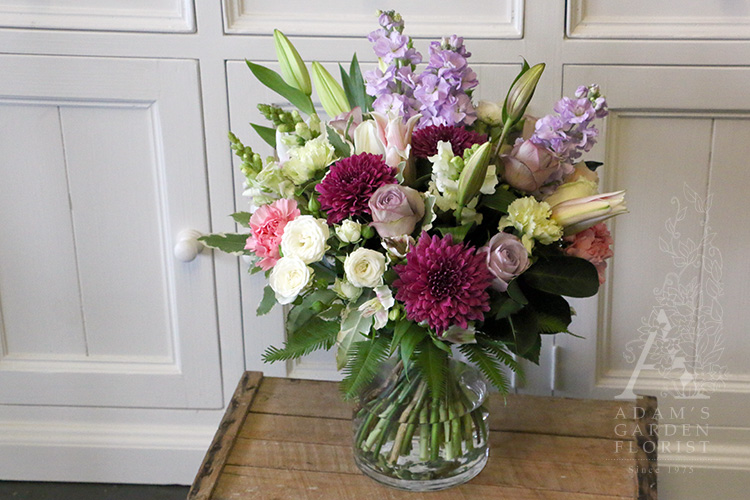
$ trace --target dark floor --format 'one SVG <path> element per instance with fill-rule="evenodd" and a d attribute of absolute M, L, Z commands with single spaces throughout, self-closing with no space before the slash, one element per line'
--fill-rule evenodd
<path fill-rule="evenodd" d="M 22 482 L 0 481 L 0 500 L 185 500 L 190 487 L 184 486 L 162 486 L 107 484 Z"/>

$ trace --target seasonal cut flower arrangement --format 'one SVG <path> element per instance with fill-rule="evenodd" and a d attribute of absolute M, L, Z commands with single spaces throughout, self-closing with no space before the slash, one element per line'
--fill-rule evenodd
<path fill-rule="evenodd" d="M 597 163 L 580 160 L 596 142 L 598 131 L 593 122 L 607 115 L 607 103 L 596 85 L 578 87 L 574 97 L 563 97 L 548 115 L 535 121 L 524 115 L 545 66 L 525 64 L 501 102 L 473 102 L 472 93 L 479 83 L 462 38 L 455 35 L 430 44 L 426 58 L 416 49 L 398 13 L 380 12 L 379 28 L 368 35 L 379 61 L 378 69 L 362 73 L 355 53 L 348 71 L 340 66 L 341 85 L 321 64 L 313 61 L 310 72 L 289 40 L 279 30 L 273 35 L 282 74 L 248 61 L 248 66 L 257 79 L 290 102 L 291 106 L 258 105 L 272 126 L 252 125 L 277 154 L 264 160 L 230 133 L 232 148 L 241 159 L 246 189 L 253 211 L 233 214 L 237 223 L 250 230 L 241 234 L 215 234 L 202 238 L 206 245 L 252 258 L 251 272 L 265 272 L 268 283 L 257 314 L 266 314 L 276 302 L 289 305 L 286 344 L 268 349 L 263 358 L 268 362 L 297 358 L 317 349 L 336 349 L 336 361 L 345 376 L 341 385 L 344 396 L 351 399 L 371 382 L 382 362 L 392 356 L 405 373 L 420 373 L 423 383 L 403 388 L 417 415 L 422 407 L 438 408 L 445 396 L 452 346 L 459 350 L 501 391 L 508 391 L 502 365 L 518 369 L 513 355 L 537 362 L 543 335 L 568 331 L 572 311 L 564 296 L 587 297 L 597 293 L 613 242 L 603 221 L 625 211 L 624 192 L 598 193 Z M 375 423 L 362 435 L 361 444 L 376 447 Z M 320 118 L 311 99 L 313 83 L 320 103 L 330 119 Z"/>

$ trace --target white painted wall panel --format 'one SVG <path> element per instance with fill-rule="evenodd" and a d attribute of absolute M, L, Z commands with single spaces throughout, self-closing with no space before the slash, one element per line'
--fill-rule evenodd
<path fill-rule="evenodd" d="M 173 358 L 171 312 L 164 254 L 165 185 L 163 159 L 156 155 L 154 140 L 155 133 L 164 134 L 165 130 L 153 130 L 158 113 L 153 105 L 136 107 L 66 106 L 60 109 L 70 190 L 71 208 L 76 243 L 77 265 L 81 286 L 82 306 L 89 355 L 144 356 L 169 360 Z"/>
<path fill-rule="evenodd" d="M 478 0 L 472 3 L 471 10 L 459 2 L 442 4 L 438 7 L 435 3 L 423 0 L 407 2 L 384 1 L 369 1 L 354 3 L 343 0 L 331 0 L 326 3 L 326 8 L 321 10 L 320 5 L 302 0 L 291 0 L 280 3 L 263 2 L 256 0 L 224 0 L 225 31 L 232 34 L 267 34 L 282 26 L 285 33 L 291 35 L 350 36 L 361 37 L 377 28 L 373 14 L 378 10 L 396 9 L 406 20 L 408 32 L 411 36 L 424 37 L 438 37 L 456 34 L 481 38 L 521 38 L 523 33 L 523 16 L 524 0 Z"/>
<path fill-rule="evenodd" d="M 53 2 L 45 0 L 0 0 L 0 27 L 61 29 L 80 30 L 183 32 L 191 32 L 195 30 L 195 18 L 193 2 L 189 0 L 131 0 L 127 2 L 119 2 L 115 0 L 57 0 Z"/>
<path fill-rule="evenodd" d="M 0 179 L 0 227 L 2 231 L 0 243 L 0 312 L 2 319 L 0 326 L 0 353 L 49 355 L 54 353 L 84 355 L 86 351 L 75 252 L 67 186 L 67 177 L 58 108 L 50 105 L 26 106 L 6 101 L 0 103 Z M 28 141 L 33 137 L 33 147 Z"/>
<path fill-rule="evenodd" d="M 625 2 L 617 0 L 568 0 L 568 36 L 576 38 L 676 39 L 744 39 L 750 36 L 750 2 L 743 0 L 724 1 L 720 0 L 661 0 L 657 2 L 649 0 L 629 0 Z"/>
<path fill-rule="evenodd" d="M 17 71 L 0 79 L 0 98 L 29 118 L 8 138 L 13 155 L 1 167 L 12 180 L 18 170 L 39 160 L 20 136 L 36 137 L 35 128 L 41 128 L 50 165 L 25 171 L 20 188 L 35 188 L 35 177 L 44 178 L 48 170 L 53 174 L 41 184 L 54 183 L 56 196 L 44 201 L 47 214 L 35 214 L 33 203 L 40 195 L 11 191 L 3 200 L 7 224 L 27 240 L 35 220 L 47 217 L 60 222 L 61 240 L 73 250 L 45 260 L 49 248 L 38 242 L 30 253 L 35 259 L 23 262 L 28 273 L 39 278 L 23 284 L 28 303 L 16 306 L 32 316 L 35 294 L 43 298 L 49 286 L 72 303 L 83 322 L 65 326 L 68 337 L 84 338 L 84 349 L 48 348 L 43 332 L 61 327 L 56 317 L 41 315 L 40 333 L 19 350 L 11 349 L 0 361 L 0 401 L 9 403 L 164 408 L 220 408 L 222 397 L 212 262 L 208 254 L 189 263 L 177 261 L 171 253 L 179 231 L 190 228 L 208 231 L 207 191 L 197 68 L 195 61 L 0 56 L 0 66 Z M 46 126 L 32 113 L 46 110 Z M 14 336 L 23 336 L 28 326 L 18 324 Z M 30 226 L 17 229 L 16 214 Z M 61 267 L 60 282 L 52 264 Z M 42 277 L 34 260 L 42 260 Z"/>

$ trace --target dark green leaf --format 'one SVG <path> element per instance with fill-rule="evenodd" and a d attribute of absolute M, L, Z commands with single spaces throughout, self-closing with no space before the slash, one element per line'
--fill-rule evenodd
<path fill-rule="evenodd" d="M 288 100 L 293 105 L 306 114 L 311 115 L 315 113 L 311 98 L 301 91 L 287 84 L 279 74 L 272 70 L 261 65 L 256 64 L 246 60 L 248 66 L 258 80 L 264 85 Z"/>
<path fill-rule="evenodd" d="M 248 234 L 218 233 L 199 237 L 198 240 L 202 242 L 208 247 L 215 248 L 227 253 L 239 255 L 244 255 Z"/>
<path fill-rule="evenodd" d="M 265 142 L 275 149 L 276 147 L 276 129 L 272 128 L 250 123 L 251 126 Z"/>
<path fill-rule="evenodd" d="M 528 300 L 520 288 L 518 283 L 514 278 L 508 285 L 507 292 L 511 299 L 518 303 L 522 305 L 528 304 Z"/>
<path fill-rule="evenodd" d="M 507 213 L 507 209 L 510 204 L 517 199 L 516 195 L 509 191 L 499 186 L 493 195 L 482 196 L 480 206 L 484 206 L 503 213 Z"/>
<path fill-rule="evenodd" d="M 256 311 L 256 315 L 261 316 L 267 314 L 273 307 L 277 303 L 275 298 L 275 294 L 269 285 L 265 285 L 263 297 Z"/>
<path fill-rule="evenodd" d="M 348 157 L 350 156 L 350 147 L 336 131 L 330 127 L 326 125 L 328 139 L 331 144 L 334 148 L 336 155 L 341 158 Z"/>
<path fill-rule="evenodd" d="M 585 161 L 584 163 L 589 170 L 594 171 L 599 167 L 603 165 L 603 163 L 602 162 L 594 161 Z"/>
<path fill-rule="evenodd" d="M 350 66 L 349 77 L 350 83 L 352 87 L 352 91 L 354 102 L 350 105 L 360 107 L 363 113 L 371 111 L 372 107 L 373 97 L 367 94 L 365 84 L 357 58 L 356 52 L 355 54 L 354 52 Z"/>
<path fill-rule="evenodd" d="M 510 316 L 509 319 L 513 334 L 515 346 L 515 352 L 520 355 L 526 357 L 536 344 L 539 337 L 538 323 L 534 312 L 529 308 L 525 308 L 515 314 Z"/>
<path fill-rule="evenodd" d="M 519 311 L 523 308 L 523 305 L 515 301 L 506 294 L 500 294 L 493 297 L 490 305 L 491 307 L 489 315 L 497 320 L 508 317 L 509 315 Z"/>
<path fill-rule="evenodd" d="M 356 106 L 353 88 L 349 76 L 341 65 L 339 64 L 342 86 L 345 92 L 348 102 L 353 109 Z"/>
<path fill-rule="evenodd" d="M 334 345 L 339 329 L 338 323 L 324 320 L 313 316 L 305 325 L 296 332 L 288 334 L 288 339 L 283 348 L 279 349 L 274 347 L 269 347 L 262 356 L 263 361 L 267 363 L 272 362 L 299 358 L 321 348 L 329 349 Z"/>
<path fill-rule="evenodd" d="M 463 241 L 472 227 L 472 223 L 460 226 L 456 227 L 439 227 L 435 228 L 445 237 L 448 233 L 452 235 L 453 241 L 455 243 Z"/>
<path fill-rule="evenodd" d="M 443 341 L 440 340 L 434 337 L 431 337 L 434 344 L 440 349 L 444 351 L 450 355 L 452 354 L 451 348 Z"/>
<path fill-rule="evenodd" d="M 446 352 L 439 348 L 428 338 L 423 340 L 419 345 L 415 360 L 415 364 L 422 374 L 432 397 L 439 400 L 444 395 L 447 378 L 449 356 Z"/>
<path fill-rule="evenodd" d="M 572 320 L 571 311 L 568 302 L 561 296 L 547 293 L 532 289 L 528 289 L 527 294 L 532 308 L 535 310 L 540 333 L 547 333 L 552 334 L 566 331 Z"/>
<path fill-rule="evenodd" d="M 238 212 L 231 215 L 234 220 L 239 224 L 245 227 L 249 227 L 249 221 L 252 215 L 251 213 L 247 212 Z"/>
<path fill-rule="evenodd" d="M 599 288 L 598 273 L 595 267 L 587 260 L 574 257 L 561 256 L 545 260 L 540 260 L 523 273 L 520 278 L 526 285 L 548 293 L 573 297 L 587 297 L 595 295 Z"/>
<path fill-rule="evenodd" d="M 351 400 L 357 397 L 359 392 L 371 382 L 377 373 L 380 365 L 388 356 L 388 350 L 389 338 L 385 336 L 379 335 L 374 338 L 363 341 L 355 342 L 351 349 L 347 364 L 344 369 L 345 376 L 341 383 L 341 389 L 345 399 Z"/>

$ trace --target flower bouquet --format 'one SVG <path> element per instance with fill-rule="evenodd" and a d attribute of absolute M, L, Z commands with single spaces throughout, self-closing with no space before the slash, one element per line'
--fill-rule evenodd
<path fill-rule="evenodd" d="M 257 314 L 267 314 L 276 303 L 288 305 L 286 344 L 266 350 L 265 362 L 295 359 L 318 349 L 336 349 L 336 363 L 345 374 L 340 388 L 346 399 L 359 398 L 354 421 L 355 458 L 362 471 L 384 483 L 407 489 L 440 489 L 468 480 L 479 472 L 487 460 L 486 379 L 503 393 L 509 390 L 504 369 L 518 370 L 518 357 L 538 362 L 543 335 L 568 332 L 572 311 L 564 297 L 594 296 L 603 280 L 612 240 L 603 220 L 625 211 L 624 192 L 598 194 L 597 163 L 579 160 L 595 144 L 598 132 L 593 122 L 607 115 L 607 104 L 597 85 L 579 87 L 573 98 L 563 97 L 554 107 L 554 112 L 536 121 L 524 115 L 545 66 L 525 64 L 501 103 L 471 101 L 478 82 L 462 39 L 456 35 L 430 43 L 427 60 L 417 51 L 397 12 L 379 12 L 379 28 L 368 35 L 379 61 L 379 68 L 362 73 L 355 53 L 348 71 L 340 66 L 341 84 L 320 64 L 313 61 L 310 72 L 291 42 L 278 30 L 273 34 L 282 75 L 248 60 L 247 65 L 258 80 L 289 101 L 290 106 L 258 105 L 272 126 L 251 125 L 276 153 L 265 160 L 230 133 L 231 147 L 239 157 L 252 210 L 232 215 L 249 232 L 203 236 L 205 245 L 251 258 L 251 273 L 265 272 L 268 282 Z M 320 118 L 311 98 L 313 83 L 329 121 Z"/>

